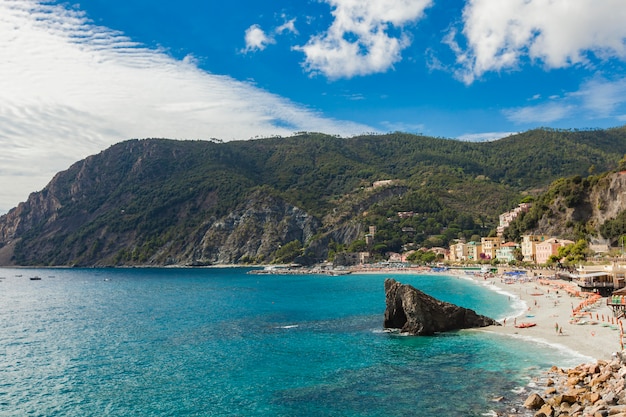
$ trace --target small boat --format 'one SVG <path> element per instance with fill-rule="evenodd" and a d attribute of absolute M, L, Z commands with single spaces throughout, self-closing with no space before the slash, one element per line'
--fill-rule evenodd
<path fill-rule="evenodd" d="M 31 280 L 41 280 L 41 277 L 37 276 L 33 276 L 33 277 L 28 278 Z"/>
<path fill-rule="evenodd" d="M 526 322 L 522 323 L 520 323 L 515 325 L 516 328 L 527 328 L 536 326 L 536 323 Z"/>

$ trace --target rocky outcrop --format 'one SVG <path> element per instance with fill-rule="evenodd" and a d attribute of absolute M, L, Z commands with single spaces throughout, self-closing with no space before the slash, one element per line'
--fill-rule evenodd
<path fill-rule="evenodd" d="M 462 329 L 482 327 L 500 324 L 494 320 L 478 314 L 472 310 L 449 303 L 440 301 L 420 291 L 409 285 L 399 283 L 393 279 L 385 279 L 386 309 L 384 319 L 384 327 L 388 329 L 400 329 L 401 332 L 413 335 L 432 335 L 439 332 Z"/>
<path fill-rule="evenodd" d="M 619 356 L 610 361 L 599 361 L 594 364 L 584 364 L 568 370 L 555 367 L 551 369 L 545 382 L 545 392 L 542 396 L 535 392 L 529 396 L 523 406 L 535 412 L 534 416 L 617 416 L 626 417 L 626 391 L 625 387 L 626 367 Z"/>
<path fill-rule="evenodd" d="M 598 231 L 602 224 L 608 220 L 616 218 L 622 211 L 626 210 L 626 172 L 616 172 L 601 177 L 595 182 L 585 183 L 581 181 L 578 185 L 580 189 L 575 204 L 568 202 L 568 198 L 572 198 L 572 191 L 552 193 L 556 194 L 549 203 L 542 217 L 538 219 L 536 226 L 532 231 L 533 234 L 546 234 L 575 240 L 580 230 L 580 224 L 584 224 L 586 230 L 593 231 L 591 241 L 597 240 Z"/>
<path fill-rule="evenodd" d="M 250 197 L 248 201 L 239 208 L 211 225 L 201 239 L 199 252 L 197 247 L 192 248 L 198 253 L 193 261 L 206 263 L 229 264 L 238 263 L 245 259 L 249 261 L 267 262 L 272 260 L 272 254 L 282 245 L 297 240 L 303 244 L 313 237 L 321 225 L 317 219 L 301 209 L 290 204 L 281 198 L 257 192 Z"/>

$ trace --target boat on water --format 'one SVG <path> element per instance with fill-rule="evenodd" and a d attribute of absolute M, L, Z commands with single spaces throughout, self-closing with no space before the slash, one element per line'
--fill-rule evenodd
<path fill-rule="evenodd" d="M 527 328 L 536 326 L 536 323 L 528 322 L 522 322 L 524 323 L 519 323 L 514 326 L 517 328 Z"/>
<path fill-rule="evenodd" d="M 33 277 L 28 278 L 31 280 L 41 280 L 41 277 L 37 276 L 33 276 Z"/>

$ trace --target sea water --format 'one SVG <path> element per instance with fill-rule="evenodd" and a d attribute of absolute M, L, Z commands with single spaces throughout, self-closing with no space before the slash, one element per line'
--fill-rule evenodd
<path fill-rule="evenodd" d="M 539 374 L 553 364 L 567 366 L 579 364 L 582 359 L 547 346 L 480 331 L 458 331 L 431 337 L 403 337 L 382 331 L 385 306 L 384 279 L 390 277 L 412 285 L 433 296 L 495 318 L 510 316 L 515 308 L 508 297 L 468 280 L 442 275 L 348 275 L 340 276 L 248 274 L 244 268 L 161 269 L 0 269 L 0 416 L 481 416 L 506 407 Z M 41 280 L 28 279 L 36 274 Z"/>

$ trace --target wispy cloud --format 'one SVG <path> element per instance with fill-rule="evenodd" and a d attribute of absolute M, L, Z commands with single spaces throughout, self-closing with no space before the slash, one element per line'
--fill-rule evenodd
<path fill-rule="evenodd" d="M 406 132 L 418 134 L 422 134 L 426 128 L 425 124 L 417 123 L 394 122 L 388 121 L 384 121 L 380 123 L 390 132 Z"/>
<path fill-rule="evenodd" d="M 507 109 L 503 111 L 504 115 L 513 122 L 521 124 L 533 124 L 550 123 L 575 118 L 579 120 L 586 120 L 590 121 L 612 117 L 618 119 L 626 110 L 626 78 L 614 80 L 608 80 L 598 76 L 583 83 L 577 91 L 567 93 L 561 96 L 551 96 L 548 100 L 535 105 Z M 532 97 L 536 102 L 539 98 Z"/>
<path fill-rule="evenodd" d="M 626 10 L 623 0 L 578 0 L 574 1 L 568 0 L 469 0 L 463 12 L 463 22 L 464 48 L 457 43 L 457 33 L 452 31 L 446 41 L 456 55 L 459 68 L 457 74 L 467 85 L 488 72 L 516 68 L 523 60 L 529 60 L 549 68 L 561 68 L 573 65 L 588 65 L 592 56 L 604 60 L 613 58 L 626 59 Z"/>
<path fill-rule="evenodd" d="M 397 62 L 401 60 L 401 52 L 411 44 L 408 35 L 401 30 L 407 24 L 416 22 L 424 16 L 424 11 L 432 5 L 432 0 L 371 0 L 367 1 L 341 0 L 325 0 L 332 8 L 333 22 L 326 32 L 313 37 L 304 45 L 293 48 L 305 54 L 304 69 L 313 74 L 321 74 L 331 79 L 348 78 L 387 71 Z M 399 34 L 393 35 L 391 29 L 400 30 Z"/>
<path fill-rule="evenodd" d="M 81 11 L 50 3 L 31 0 L 0 0 L 0 166 L 0 213 L 24 200 L 30 192 L 42 188 L 55 172 L 68 167 L 72 162 L 103 149 L 118 141 L 130 138 L 157 137 L 200 139 L 219 138 L 224 140 L 245 139 L 257 136 L 283 135 L 302 130 L 312 130 L 347 135 L 375 130 L 370 127 L 329 119 L 307 108 L 230 77 L 210 74 L 198 69 L 192 55 L 183 60 L 175 60 L 163 51 L 150 49 L 134 42 L 123 34 L 94 24 Z"/>
<path fill-rule="evenodd" d="M 626 78 L 611 81 L 601 77 L 595 77 L 582 85 L 582 88 L 577 92 L 572 94 L 572 97 L 581 100 L 583 108 L 595 117 L 602 118 L 615 116 L 615 112 L 622 112 L 626 111 Z"/>
<path fill-rule="evenodd" d="M 277 34 L 282 34 L 286 32 L 289 33 L 298 34 L 298 31 L 295 26 L 296 19 L 294 17 L 293 19 L 287 20 L 286 19 L 285 23 L 277 27 L 274 31 Z M 287 17 L 283 15 L 283 20 Z"/>
<path fill-rule="evenodd" d="M 520 107 L 503 110 L 504 115 L 511 121 L 520 124 L 546 124 L 555 122 L 567 118 L 571 117 L 577 106 L 570 104 L 565 100 L 562 101 L 552 102 L 548 102 L 533 106 Z"/>
<path fill-rule="evenodd" d="M 473 142 L 487 142 L 492 141 L 513 135 L 520 132 L 484 132 L 480 133 L 464 134 L 457 138 L 462 141 Z"/>

